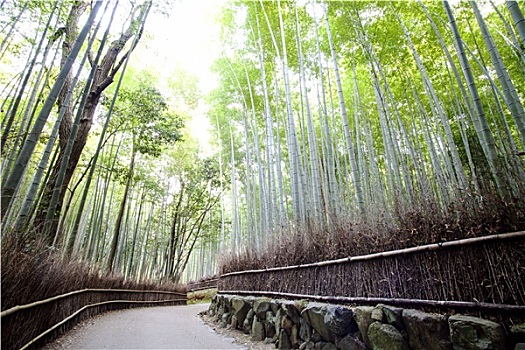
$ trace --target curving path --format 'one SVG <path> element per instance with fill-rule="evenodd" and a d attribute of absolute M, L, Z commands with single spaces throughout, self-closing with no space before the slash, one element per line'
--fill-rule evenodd
<path fill-rule="evenodd" d="M 217 334 L 198 317 L 198 313 L 207 309 L 209 304 L 196 304 L 185 306 L 156 307 L 122 310 L 101 315 L 85 322 L 78 327 L 44 348 L 48 350 L 71 349 L 216 349 L 247 349 L 233 343 L 234 339 L 223 337 Z"/>

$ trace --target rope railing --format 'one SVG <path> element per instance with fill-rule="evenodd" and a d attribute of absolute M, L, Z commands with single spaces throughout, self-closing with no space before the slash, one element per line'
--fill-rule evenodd
<path fill-rule="evenodd" d="M 525 238 L 525 231 L 520 231 L 516 232 L 491 235 L 479 237 L 462 239 L 458 240 L 429 244 L 407 248 L 356 256 L 351 256 L 344 258 L 324 261 L 312 263 L 269 268 L 239 271 L 222 274 L 220 278 L 238 275 L 254 274 L 308 268 L 342 264 L 346 263 L 370 260 L 397 256 L 432 251 L 441 250 L 456 247 L 472 245 L 481 243 L 485 243 L 500 240 L 508 240 L 521 238 Z"/>
<path fill-rule="evenodd" d="M 115 289 L 107 289 L 85 288 L 87 289 L 78 290 L 59 295 L 42 300 L 27 304 L 15 306 L 0 313 L 0 318 L 11 314 L 21 310 L 26 309 L 51 302 L 74 295 L 89 292 L 95 292 L 118 293 L 149 293 L 166 294 L 184 296 L 184 299 L 186 299 L 186 293 L 182 293 L 169 291 L 143 290 L 137 290 Z"/>

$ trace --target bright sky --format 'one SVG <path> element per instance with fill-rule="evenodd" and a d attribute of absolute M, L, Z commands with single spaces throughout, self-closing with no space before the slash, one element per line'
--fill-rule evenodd
<path fill-rule="evenodd" d="M 209 67 L 219 53 L 219 46 L 218 37 L 219 27 L 215 20 L 225 0 L 170 0 L 168 7 L 169 17 L 151 12 L 146 24 L 146 33 L 151 36 L 141 47 L 141 51 L 145 51 L 151 62 L 159 70 L 165 69 L 169 70 L 178 65 L 183 69 L 198 76 L 201 81 L 201 88 L 203 92 L 207 92 L 214 88 L 214 80 L 209 71 Z"/>
<path fill-rule="evenodd" d="M 145 35 L 133 55 L 134 65 L 141 66 L 147 69 L 156 71 L 160 77 L 167 76 L 176 68 L 181 69 L 197 76 L 199 80 L 199 86 L 204 95 L 216 87 L 217 82 L 215 77 L 210 71 L 211 64 L 220 55 L 220 44 L 218 39 L 219 27 L 215 20 L 226 0 L 169 0 L 168 17 L 160 14 L 151 12 L 146 23 Z M 198 139 L 205 154 L 210 152 L 208 143 L 210 126 L 205 116 L 205 106 L 200 106 L 197 112 L 189 126 L 192 134 Z"/>

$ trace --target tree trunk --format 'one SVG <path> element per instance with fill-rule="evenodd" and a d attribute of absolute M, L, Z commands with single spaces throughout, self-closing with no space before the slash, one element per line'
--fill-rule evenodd
<path fill-rule="evenodd" d="M 506 186 L 500 166 L 499 162 L 494 138 L 485 115 L 480 96 L 474 80 L 468 60 L 465 53 L 462 40 L 452 11 L 447 1 L 442 1 L 449 20 L 450 25 L 454 35 L 454 39 L 465 78 L 474 103 L 476 114 L 473 118 L 473 122 L 478 137 L 484 153 L 488 161 L 491 172 L 500 194 L 504 196 L 506 191 Z"/>
<path fill-rule="evenodd" d="M 524 49 L 525 47 L 525 19 L 520 9 L 517 1 L 506 1 L 506 4 L 509 11 L 510 12 L 521 39 L 521 44 Z"/>
<path fill-rule="evenodd" d="M 119 55 L 128 41 L 135 34 L 135 28 L 139 28 L 139 32 L 135 35 L 140 39 L 143 29 L 145 20 L 151 6 L 151 1 L 139 7 L 134 15 L 127 28 L 120 36 L 117 40 L 113 41 L 97 69 L 85 104 L 82 113 L 76 137 L 71 150 L 68 163 L 55 210 L 54 220 L 48 225 L 50 232 L 55 232 L 58 226 L 58 221 L 66 191 L 76 168 L 85 145 L 93 122 L 94 115 L 102 93 L 111 83 L 122 65 L 138 43 L 138 39 L 136 39 L 126 53 L 117 61 Z M 60 164 L 65 155 L 67 141 L 70 135 L 72 126 L 72 121 L 71 114 L 64 116 L 60 129 L 60 154 L 52 173 L 46 185 L 46 189 L 35 223 L 40 226 L 45 220 L 46 214 L 49 209 L 50 200 L 60 171 Z"/>
<path fill-rule="evenodd" d="M 348 156 L 350 161 L 351 169 L 351 175 L 355 191 L 356 202 L 360 213 L 364 213 L 365 205 L 362 192 L 362 188 L 360 180 L 359 171 L 356 160 L 354 147 L 350 132 L 347 115 L 345 102 L 339 70 L 335 48 L 332 37 L 326 8 L 326 4 L 324 4 L 325 17 L 327 34 L 334 67 L 334 72 L 336 80 L 339 100 L 340 111 L 343 124 Z"/>
<path fill-rule="evenodd" d="M 82 45 L 95 19 L 97 12 L 101 5 L 101 2 L 96 2 L 87 22 L 79 35 L 76 39 L 71 50 L 68 54 L 64 64 L 33 126 L 29 135 L 24 143 L 13 168 L 10 172 L 5 183 L 2 188 L 1 209 L 2 217 L 6 214 L 16 194 L 36 145 L 53 107 L 58 98 L 60 91 L 67 91 L 68 89 L 64 87 L 72 68 L 73 64 L 79 53 Z M 43 215 L 45 218 L 45 209 Z"/>
<path fill-rule="evenodd" d="M 129 194 L 130 190 L 131 190 L 134 173 L 135 164 L 135 160 L 137 152 L 133 146 L 132 158 L 129 167 L 128 174 L 128 178 L 126 184 L 125 191 L 121 202 L 119 211 L 115 225 L 114 229 L 112 242 L 107 264 L 107 272 L 110 273 L 113 271 L 115 258 L 118 246 L 121 229 L 124 220 L 124 215 Z"/>
<path fill-rule="evenodd" d="M 499 81 L 503 89 L 503 93 L 505 97 L 505 102 L 510 111 L 515 123 L 521 139 L 521 144 L 525 146 L 525 112 L 510 76 L 488 29 L 475 1 L 469 1 L 472 7 L 482 33 L 482 35 L 488 50 Z"/>

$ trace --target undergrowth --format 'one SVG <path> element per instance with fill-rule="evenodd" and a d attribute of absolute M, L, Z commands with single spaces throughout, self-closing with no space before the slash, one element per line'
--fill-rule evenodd
<path fill-rule="evenodd" d="M 456 202 L 443 209 L 432 200 L 421 200 L 410 209 L 397 209 L 391 218 L 374 218 L 373 223 L 364 220 L 357 222 L 339 218 L 331 221 L 328 229 L 298 228 L 291 232 L 274 236 L 264 248 L 258 251 L 251 247 L 245 247 L 242 253 L 224 255 L 220 262 L 220 274 L 237 271 L 303 264 L 405 248 L 428 244 L 516 231 L 525 230 L 525 195 L 504 202 L 498 195 L 486 195 L 477 199 L 467 198 Z"/>

